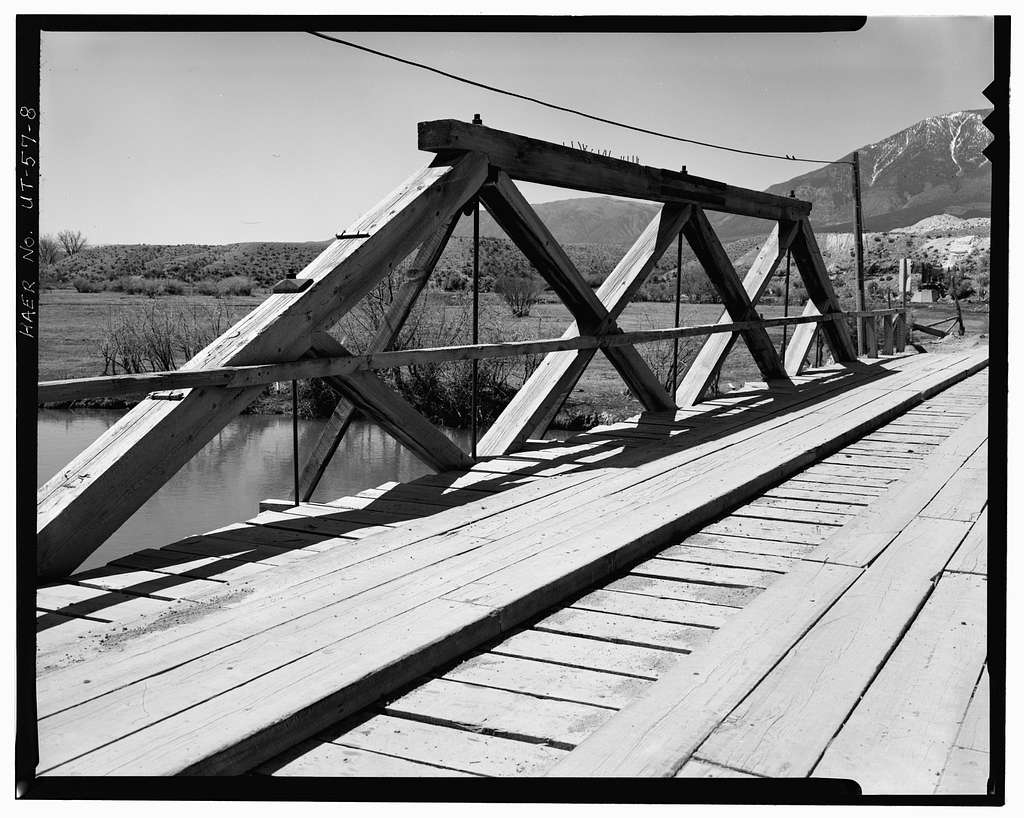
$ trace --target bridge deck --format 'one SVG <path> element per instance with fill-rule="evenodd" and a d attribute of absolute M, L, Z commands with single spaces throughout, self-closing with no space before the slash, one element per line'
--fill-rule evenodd
<path fill-rule="evenodd" d="M 247 523 L 120 560 L 115 565 L 40 590 L 40 774 L 152 774 L 248 771 L 287 750 L 262 770 L 282 774 L 826 775 L 855 777 L 870 786 L 947 787 L 977 791 L 983 753 L 984 641 L 985 372 L 986 350 L 900 358 L 809 374 L 786 392 L 751 389 L 677 413 L 597 429 L 562 443 L 534 443 L 520 454 L 323 505 L 266 511 Z M 938 730 L 940 739 L 918 742 L 927 759 L 907 752 L 907 740 Z M 932 778 L 892 775 L 898 762 Z M 716 676 L 714 685 L 694 685 L 694 672 Z M 941 714 L 916 705 L 939 701 Z M 688 727 L 664 732 L 675 717 Z"/>

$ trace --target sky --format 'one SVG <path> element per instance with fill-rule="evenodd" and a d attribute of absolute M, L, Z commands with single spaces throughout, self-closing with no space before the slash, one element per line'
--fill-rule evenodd
<path fill-rule="evenodd" d="M 687 166 L 688 172 L 759 190 L 812 169 L 816 166 L 732 154 L 638 134 L 478 89 L 297 32 L 239 33 L 52 32 L 42 35 L 40 230 L 80 229 L 92 243 L 208 243 L 321 240 L 341 231 L 432 158 L 415 147 L 417 121 L 482 116 L 485 125 L 559 143 L 578 141 L 659 167 Z M 991 18 L 877 17 L 858 32 L 830 34 L 653 34 L 326 32 L 487 83 L 595 114 L 686 137 L 768 152 L 834 159 L 931 115 L 990 106 L 981 92 L 993 78 Z M 568 198 L 572 191 L 523 184 L 524 195 L 533 203 Z"/>

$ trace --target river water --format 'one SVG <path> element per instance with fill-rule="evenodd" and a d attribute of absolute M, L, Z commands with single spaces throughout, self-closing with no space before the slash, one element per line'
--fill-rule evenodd
<path fill-rule="evenodd" d="M 292 446 L 292 422 L 289 416 L 243 415 L 231 422 L 175 475 L 83 564 L 81 570 L 105 564 L 117 557 L 149 547 L 159 547 L 181 538 L 256 516 L 260 499 L 293 497 Z M 407 481 L 429 473 L 430 469 L 388 435 L 372 424 L 358 421 L 350 426 L 312 500 L 330 500 L 390 481 Z M 121 412 L 100 410 L 38 410 L 38 485 L 42 485 L 120 418 Z M 300 460 L 314 442 L 324 421 L 299 421 Z M 469 430 L 444 429 L 449 436 L 468 451 Z"/>

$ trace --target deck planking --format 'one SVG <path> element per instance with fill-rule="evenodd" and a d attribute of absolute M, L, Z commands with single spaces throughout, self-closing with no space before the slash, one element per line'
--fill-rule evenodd
<path fill-rule="evenodd" d="M 550 619 L 547 630 L 541 625 L 507 639 L 510 645 L 503 650 L 500 645 L 491 649 L 494 657 L 515 657 L 522 662 L 545 663 L 557 667 L 583 669 L 596 673 L 619 678 L 652 680 L 672 665 L 673 660 L 694 650 L 700 651 L 703 642 L 693 637 L 701 630 L 709 632 L 729 621 L 729 612 L 735 612 L 752 603 L 770 582 L 773 569 L 765 564 L 765 560 L 775 559 L 774 577 L 783 577 L 785 567 L 789 565 L 785 560 L 798 559 L 805 555 L 801 550 L 815 547 L 822 529 L 837 527 L 838 520 L 830 517 L 829 524 L 820 519 L 816 522 L 795 522 L 796 527 L 792 542 L 788 539 L 761 540 L 756 537 L 738 536 L 734 533 L 708 532 L 714 538 L 719 553 L 733 556 L 707 556 L 695 552 L 716 550 L 704 544 L 681 545 L 675 555 L 666 554 L 656 560 L 658 573 L 647 577 L 639 566 L 611 583 L 601 596 L 584 596 L 564 614 Z M 465 477 L 434 475 L 432 481 L 415 484 L 416 490 L 432 487 L 439 489 L 438 495 L 449 496 L 460 491 L 474 491 L 476 496 L 460 504 L 447 506 L 444 511 L 437 511 L 436 506 L 441 503 L 428 503 L 433 513 L 423 520 L 437 520 L 454 512 L 459 519 L 469 519 L 462 526 L 466 533 L 462 534 L 458 524 L 445 530 L 459 533 L 461 547 L 474 551 L 494 543 L 500 543 L 513 536 L 520 537 L 534 537 L 530 524 L 521 525 L 519 530 L 502 536 L 502 528 L 508 524 L 504 520 L 500 523 L 494 518 L 520 507 L 524 503 L 502 505 L 497 509 L 482 509 L 486 513 L 481 518 L 479 506 L 488 502 L 480 497 L 502 498 L 511 490 L 507 487 L 490 492 L 471 488 L 485 485 L 494 486 L 494 481 L 504 481 L 510 476 L 525 477 L 527 482 L 517 482 L 511 489 L 529 494 L 528 504 L 550 514 L 568 514 L 566 529 L 571 530 L 580 517 L 575 508 L 588 502 L 565 505 L 562 500 L 567 497 L 568 488 L 583 487 L 583 491 L 591 491 L 596 500 L 610 495 L 616 499 L 642 480 L 657 480 L 659 473 L 667 475 L 664 465 L 657 461 L 658 467 L 652 470 L 642 457 L 638 459 L 635 468 L 641 471 L 630 480 L 623 480 L 621 474 L 600 465 L 602 460 L 591 460 L 585 463 L 557 462 L 562 455 L 542 458 L 520 458 L 514 469 L 523 471 L 520 475 L 514 475 L 502 465 L 497 472 L 466 472 Z M 756 435 L 745 434 L 744 424 L 735 420 L 736 414 L 724 415 L 718 414 L 704 425 L 703 434 L 692 430 L 699 427 L 688 420 L 690 432 L 697 440 L 681 446 L 675 442 L 684 440 L 686 436 L 655 436 L 652 444 L 664 452 L 667 448 L 667 458 L 676 458 L 668 468 L 692 469 L 696 463 L 709 473 L 723 461 L 715 459 L 719 453 L 732 449 L 735 455 L 745 447 L 756 452 Z M 365 547 L 369 549 L 362 556 L 362 562 L 357 555 L 350 560 L 344 559 L 336 563 L 340 567 L 374 563 L 394 549 L 388 548 L 377 548 L 373 545 L 382 535 L 376 532 L 363 539 L 350 538 L 343 535 L 319 537 L 313 540 L 290 543 L 291 548 L 282 549 L 282 553 L 291 554 L 314 547 L 320 550 L 311 557 L 315 561 L 322 561 L 343 549 Z M 892 411 L 894 417 L 900 417 L 887 406 L 899 406 L 898 402 L 886 401 L 884 391 L 867 388 L 872 393 L 859 401 L 843 401 L 844 395 L 840 390 L 833 400 L 845 408 L 837 416 L 846 420 L 851 429 L 859 429 L 859 418 Z M 843 494 L 845 511 L 865 508 L 877 495 L 873 493 L 848 493 L 829 489 L 844 488 L 844 483 L 827 482 L 823 484 L 811 480 L 801 483 L 804 488 L 794 489 L 814 497 L 821 496 L 819 501 L 802 497 L 795 499 L 826 504 L 837 494 Z M 810 407 L 802 416 L 799 409 L 787 409 L 785 422 L 778 424 L 779 416 L 765 411 L 759 403 L 759 420 L 768 419 L 769 430 L 761 429 L 760 434 L 783 432 L 789 436 L 781 439 L 795 440 L 813 425 L 805 422 L 801 418 L 811 419 Z M 315 593 L 319 578 L 331 575 L 332 571 L 319 568 L 303 573 L 300 568 L 313 565 L 305 556 L 295 566 L 297 588 L 307 586 Z M 397 519 L 390 523 L 391 533 L 386 535 L 401 542 L 414 536 L 413 532 L 421 523 L 418 519 Z M 565 748 L 579 737 L 575 731 L 578 724 L 565 715 L 565 711 L 556 711 L 562 714 L 564 730 L 560 736 L 541 736 L 545 740 L 550 739 Z M 480 588 L 485 594 L 473 591 L 464 600 L 478 606 L 481 599 L 502 598 L 505 592 L 501 583 L 495 585 L 493 579 Z M 469 610 L 458 604 L 463 599 L 444 594 L 449 600 L 437 609 L 446 611 L 446 615 L 454 614 L 456 621 Z M 398 487 L 380 488 L 375 496 L 366 496 L 356 503 L 349 510 L 365 511 L 377 499 L 390 496 L 390 491 Z M 651 605 L 657 602 L 691 606 L 686 613 L 678 613 L 670 619 L 659 619 L 658 615 L 669 617 L 673 615 L 665 613 L 665 604 L 661 606 L 662 614 L 655 614 Z M 495 727 L 491 724 L 495 735 L 513 741 L 519 741 L 516 724 Z M 531 555 L 527 552 L 521 552 L 527 561 L 521 568 L 505 562 L 513 571 L 512 576 L 532 572 Z M 638 602 L 634 602 L 628 614 L 623 606 L 621 597 L 632 597 L 646 607 L 647 616 L 636 616 Z M 917 372 L 917 382 L 923 382 L 925 391 L 930 388 L 927 383 L 941 382 L 934 371 Z M 714 610 L 715 616 L 704 622 L 678 622 L 673 620 L 683 618 L 696 619 L 701 608 Z M 420 702 L 420 709 L 393 713 L 392 717 L 427 719 Z M 631 632 L 629 638 L 622 638 L 622 620 L 631 620 L 628 624 L 634 628 L 649 622 L 649 629 L 645 635 L 642 627 Z M 437 681 L 490 690 L 489 685 L 482 685 L 478 676 L 475 685 L 464 680 L 442 679 Z M 451 725 L 469 723 L 458 720 L 467 714 L 449 714 L 442 721 L 451 729 L 464 729 Z M 596 478 L 603 477 L 619 478 L 610 491 L 595 486 Z M 502 702 L 525 702 L 537 697 L 523 691 L 502 691 L 527 698 L 510 699 L 498 697 Z M 608 459 L 636 456 L 644 447 L 623 447 L 623 454 L 616 454 Z M 359 594 L 372 593 L 373 586 L 359 585 L 358 580 L 352 589 L 354 603 Z M 584 441 L 583 457 L 592 457 L 593 447 L 604 445 L 591 439 Z M 239 554 L 253 554 L 251 550 L 229 553 L 235 567 L 245 563 Z M 546 551 L 545 558 L 548 562 L 557 559 L 560 549 L 547 547 L 540 552 Z M 491 694 L 474 692 L 475 701 L 491 701 L 495 697 Z M 788 406 L 799 407 L 806 396 L 790 397 Z M 730 550 L 720 546 L 741 542 L 745 550 Z M 793 554 L 774 553 L 785 544 L 796 550 Z M 858 409 L 872 403 L 880 404 L 871 407 L 871 413 L 857 414 Z M 552 481 L 562 490 L 541 490 L 542 486 Z M 408 514 L 410 510 L 407 505 L 404 509 L 390 508 L 382 511 Z M 794 512 L 830 513 L 808 508 L 793 508 Z M 379 583 L 394 583 L 399 577 L 389 581 L 386 573 L 377 577 Z M 333 512 L 314 509 L 316 517 L 326 517 Z M 820 496 L 813 490 L 820 485 L 830 486 Z M 683 571 L 683 575 L 661 576 L 669 571 Z M 538 738 L 527 729 L 522 735 L 534 740 Z M 816 531 L 806 543 L 800 536 L 801 532 L 806 535 Z M 343 615 L 344 608 L 336 608 L 331 616 Z M 415 540 L 407 546 L 397 545 L 398 551 L 408 547 L 422 540 Z M 181 703 L 193 710 L 199 709 L 196 705 L 187 705 L 187 698 Z M 401 584 L 388 589 L 388 594 L 401 589 Z M 423 611 L 413 607 L 409 613 L 421 615 Z M 728 429 L 738 430 L 731 442 Z M 706 597 L 716 593 L 720 595 L 714 602 Z M 87 706 L 88 699 L 80 705 L 70 704 L 72 708 Z M 267 558 L 274 558 L 274 553 L 260 552 Z M 508 558 L 500 555 L 496 567 Z M 605 636 L 616 636 L 618 641 L 605 640 Z M 907 384 L 915 384 L 915 378 L 907 377 Z M 414 584 L 411 577 L 404 587 L 412 587 Z M 260 523 L 250 521 L 249 527 L 259 527 Z M 544 469 L 536 469 L 534 464 L 546 464 Z M 783 481 L 780 486 L 796 484 L 791 481 Z M 234 543 L 241 536 L 235 528 Z M 691 420 L 694 413 L 686 413 L 683 417 Z M 478 581 L 465 587 L 472 588 L 480 585 Z M 376 522 L 373 518 L 364 518 L 368 524 Z M 268 543 L 261 541 L 256 548 L 265 547 Z M 668 631 L 656 625 L 671 625 Z M 127 684 L 130 688 L 133 684 L 129 673 Z M 844 501 L 859 498 L 862 503 Z M 264 525 L 265 529 L 278 528 L 274 525 Z M 433 496 L 429 493 L 418 495 L 422 498 Z M 730 424 L 723 429 L 714 424 Z M 587 717 L 576 713 L 577 717 L 587 721 Z M 569 458 L 580 452 L 567 452 Z M 554 529 L 555 534 L 564 528 L 560 526 Z M 220 540 L 221 536 L 215 535 L 210 540 Z M 369 598 L 360 600 L 361 605 L 365 605 Z M 550 674 L 538 677 L 550 680 Z M 382 603 L 385 597 L 382 590 L 380 596 Z M 596 667 L 588 667 L 580 662 L 588 663 Z M 426 537 L 433 536 L 427 528 Z M 280 572 L 280 568 L 273 568 L 275 574 Z M 633 668 L 640 669 L 637 673 L 630 672 Z M 778 508 L 769 504 L 763 508 Z M 279 517 L 271 517 L 274 522 L 279 521 Z M 498 568 L 498 574 L 508 569 Z M 532 654 L 539 652 L 544 659 Z M 441 565 L 445 558 L 439 554 Z M 360 765 L 367 760 L 361 756 Z M 590 702 L 590 707 L 601 707 Z M 357 586 L 367 588 L 360 592 Z M 765 533 L 763 529 L 752 533 Z M 284 631 L 278 639 L 286 637 Z M 765 544 L 757 551 L 759 543 Z M 288 588 L 287 583 L 278 587 Z M 556 469 L 550 467 L 554 461 Z M 278 514 L 290 513 L 282 510 Z M 301 620 L 301 609 L 297 609 Z M 623 703 L 616 699 L 616 705 Z M 86 757 L 92 753 L 86 750 Z M 630 500 L 627 507 L 635 502 Z M 852 518 L 856 513 L 847 514 Z M 223 551 L 217 556 L 225 556 Z M 586 559 L 581 566 L 587 565 Z M 467 537 L 470 531 L 475 532 Z"/>

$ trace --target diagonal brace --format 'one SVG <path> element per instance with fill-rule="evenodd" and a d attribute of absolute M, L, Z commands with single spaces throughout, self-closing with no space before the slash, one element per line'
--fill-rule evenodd
<path fill-rule="evenodd" d="M 712 229 L 703 210 L 695 207 L 691 218 L 683 228 L 683 232 L 723 302 L 731 320 L 735 322 L 756 320 L 760 318 L 724 249 Z M 765 381 L 789 381 L 784 366 L 764 327 L 757 327 L 741 331 L 740 334 L 747 346 Z"/>

